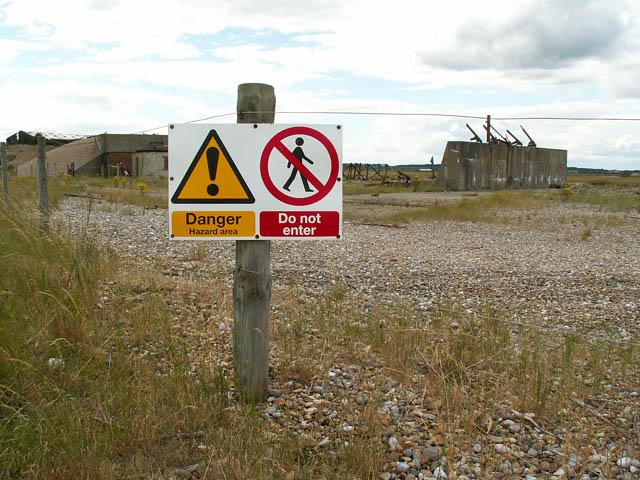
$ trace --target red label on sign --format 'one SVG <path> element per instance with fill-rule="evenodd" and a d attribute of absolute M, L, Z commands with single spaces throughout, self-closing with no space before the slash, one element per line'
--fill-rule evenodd
<path fill-rule="evenodd" d="M 268 237 L 335 237 L 339 235 L 339 229 L 340 223 L 339 212 L 331 211 L 315 212 L 311 211 L 291 212 L 264 211 L 260 213 L 260 235 Z"/>

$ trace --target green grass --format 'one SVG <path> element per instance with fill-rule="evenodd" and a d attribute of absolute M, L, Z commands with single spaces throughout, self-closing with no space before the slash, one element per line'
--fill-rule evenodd
<path fill-rule="evenodd" d="M 37 207 L 38 195 L 38 186 L 36 177 L 22 176 L 9 176 L 9 194 L 10 204 L 28 202 L 26 203 Z M 59 203 L 64 197 L 65 193 L 83 194 L 87 192 L 86 183 L 74 181 L 71 177 L 64 177 L 54 178 L 50 177 L 47 182 L 49 209 L 56 208 Z"/>
<path fill-rule="evenodd" d="M 338 411 L 330 450 L 314 448 L 317 438 L 296 432 L 296 426 L 279 429 L 263 418 L 261 408 L 246 404 L 234 395 L 232 372 L 220 360 L 226 353 L 213 352 L 208 363 L 195 364 L 191 355 L 201 346 L 191 342 L 201 338 L 212 339 L 212 323 L 231 316 L 229 275 L 213 263 L 206 277 L 176 279 L 162 275 L 162 267 L 126 264 L 91 238 L 54 229 L 44 234 L 37 217 L 30 213 L 35 199 L 29 181 L 20 179 L 28 192 L 16 192 L 14 209 L 0 212 L 0 478 L 96 478 L 170 478 L 176 469 L 195 464 L 199 478 L 376 478 L 385 460 L 386 439 L 385 416 L 378 411 L 386 381 L 391 377 L 431 403 L 450 445 L 471 446 L 478 435 L 508 435 L 490 422 L 498 405 L 505 403 L 522 412 L 536 412 L 536 421 L 545 424 L 587 422 L 585 415 L 571 400 L 591 398 L 613 382 L 620 389 L 637 390 L 638 348 L 632 345 L 612 345 L 580 337 L 515 327 L 489 305 L 484 316 L 451 313 L 455 306 L 437 306 L 429 313 L 418 311 L 400 297 L 363 310 L 362 300 L 336 277 L 327 296 L 303 294 L 301 283 L 292 278 L 289 286 L 274 289 L 272 323 L 272 378 L 280 385 L 293 379 L 305 390 L 323 379 L 330 365 L 358 364 L 366 381 L 376 385 L 363 406 L 334 400 L 330 406 Z M 455 204 L 439 204 L 403 221 L 439 219 L 462 221 L 494 221 L 495 213 L 511 209 L 530 210 L 564 201 L 556 193 L 524 191 L 466 198 Z M 206 243 L 198 243 L 187 256 L 193 262 L 208 260 Z M 53 191 L 83 190 L 85 181 L 72 179 L 70 184 L 53 185 Z M 342 432 L 340 423 L 346 418 L 360 427 L 353 433 Z M 215 348 L 229 348 L 225 338 Z M 585 423 L 584 432 L 595 428 Z"/>
<path fill-rule="evenodd" d="M 496 216 L 496 212 L 521 209 L 528 209 L 550 204 L 550 199 L 546 194 L 533 191 L 500 191 L 481 196 L 466 196 L 459 200 L 451 202 L 437 203 L 424 207 L 405 208 L 398 211 L 374 213 L 371 218 L 363 217 L 367 220 L 390 223 L 397 225 L 416 222 L 422 222 L 438 220 L 443 221 L 501 223 L 506 221 L 501 217 Z M 350 219 L 358 218 L 362 214 L 350 214 Z"/>
<path fill-rule="evenodd" d="M 569 200 L 574 203 L 582 203 L 598 207 L 601 211 L 614 212 L 627 212 L 640 211 L 640 195 L 627 192 L 607 191 L 599 192 L 578 190 L 575 195 Z"/>
<path fill-rule="evenodd" d="M 124 204 L 142 207 L 157 207 L 166 209 L 168 205 L 167 198 L 167 179 L 159 178 L 145 178 L 135 179 L 127 177 L 125 182 L 99 178 L 77 176 L 79 177 L 61 177 L 48 179 L 48 196 L 50 209 L 56 208 L 59 203 L 64 197 L 66 193 L 91 195 L 101 197 L 104 201 L 114 204 Z M 9 176 L 9 190 L 10 202 L 28 202 L 25 204 L 37 207 L 38 194 L 36 177 L 22 176 Z M 137 183 L 147 183 L 149 192 L 142 194 Z"/>
<path fill-rule="evenodd" d="M 238 452 L 209 467 L 212 472 L 229 467 L 249 477 L 265 477 L 272 465 L 262 457 L 262 448 L 257 451 L 247 448 L 252 437 L 263 447 L 273 443 L 262 429 L 262 421 L 251 408 L 234 412 L 229 411 L 228 374 L 214 368 L 193 374 L 184 345 L 171 330 L 171 318 L 161 285 L 153 283 L 156 276 L 142 276 L 150 282 L 140 286 L 140 272 L 126 273 L 110 291 L 103 288 L 118 270 L 116 256 L 99 248 L 92 239 L 80 236 L 72 240 L 61 232 L 42 233 L 37 219 L 23 211 L 0 209 L 0 246 L 3 251 L 0 280 L 0 452 L 0 478 L 100 479 L 170 475 L 174 468 L 207 461 L 209 457 L 196 447 L 203 442 Z M 275 452 L 276 463 L 283 454 Z"/>
<path fill-rule="evenodd" d="M 571 184 L 580 183 L 586 183 L 600 186 L 604 185 L 611 186 L 640 186 L 640 176 L 634 176 L 624 177 L 616 175 L 589 175 L 569 174 L 567 177 L 567 183 Z"/>
<path fill-rule="evenodd" d="M 170 304 L 181 298 L 190 298 L 194 292 L 211 305 L 223 305 L 220 315 L 230 316 L 226 272 L 211 273 L 212 283 L 174 284 L 155 270 L 122 264 L 114 252 L 102 249 L 92 238 L 81 235 L 70 236 L 52 227 L 47 233 L 40 229 L 38 216 L 16 206 L 11 211 L 0 207 L 0 319 L 0 479 L 29 478 L 55 479 L 170 478 L 178 467 L 194 466 L 200 478 L 342 478 L 354 474 L 364 478 L 375 478 L 381 461 L 378 439 L 379 430 L 375 408 L 364 409 L 359 416 L 368 429 L 361 433 L 338 432 L 332 440 L 332 453 L 312 447 L 317 440 L 288 430 L 277 432 L 263 419 L 262 410 L 234 396 L 229 368 L 214 363 L 195 366 L 188 354 L 192 346 L 181 326 L 176 324 Z M 206 320 L 202 332 L 212 328 Z"/>
<path fill-rule="evenodd" d="M 343 195 L 358 195 L 369 194 L 375 196 L 386 193 L 420 192 L 443 191 L 443 189 L 431 181 L 417 181 L 413 180 L 407 184 L 401 183 L 386 184 L 381 182 L 372 182 L 352 181 L 343 181 Z"/>
<path fill-rule="evenodd" d="M 372 198 L 370 202 L 364 202 L 354 207 L 347 205 L 344 218 L 351 221 L 375 222 L 396 225 L 419 222 L 440 221 L 529 224 L 535 227 L 545 223 L 542 217 L 532 220 L 543 209 L 559 203 L 569 203 L 577 206 L 584 205 L 596 207 L 599 212 L 631 214 L 640 211 L 640 194 L 627 187 L 620 187 L 613 189 L 609 188 L 576 188 L 575 192 L 568 196 L 562 190 L 507 190 L 491 192 L 485 195 L 479 195 L 475 192 L 470 192 L 458 201 L 436 202 L 424 207 L 413 206 L 410 202 L 395 201 L 381 202 Z M 598 228 L 605 226 L 618 225 L 625 220 L 617 217 L 606 217 L 590 218 L 586 221 L 586 215 L 577 213 L 574 218 L 583 221 L 587 227 Z M 361 204 L 381 207 L 377 209 L 362 210 Z M 501 214 L 511 213 L 507 216 Z"/>

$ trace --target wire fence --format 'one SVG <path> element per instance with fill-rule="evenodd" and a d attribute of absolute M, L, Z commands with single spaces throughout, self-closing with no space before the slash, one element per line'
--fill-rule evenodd
<path fill-rule="evenodd" d="M 298 115 L 325 115 L 348 116 L 389 116 L 453 118 L 485 120 L 487 116 L 445 113 L 423 112 L 386 112 L 380 111 L 376 112 L 358 111 L 275 111 L 275 114 Z M 640 122 L 640 117 L 565 117 L 543 116 L 515 116 L 493 117 L 490 119 L 500 121 L 522 121 L 526 120 L 557 121 L 591 121 Z M 188 121 L 182 123 L 190 124 L 208 120 L 236 115 L 236 112 L 230 112 Z M 140 134 L 165 128 L 167 128 L 167 124 L 161 126 L 134 132 L 136 134 Z M 255 111 L 243 112 L 243 113 L 252 114 L 265 114 L 274 112 Z"/>
<path fill-rule="evenodd" d="M 487 116 L 448 113 L 430 112 L 397 112 L 375 111 L 297 111 L 282 110 L 284 111 L 276 111 L 275 114 L 288 115 L 324 115 L 347 116 L 382 116 L 415 117 L 454 118 L 464 119 L 485 120 Z M 534 116 L 491 116 L 491 120 L 498 121 L 581 121 L 593 122 L 595 121 L 630 122 L 640 122 L 640 117 L 588 117 Z M 228 112 L 177 123 L 188 124 L 192 124 L 209 120 L 237 115 L 237 112 Z M 164 124 L 159 126 L 123 134 L 109 134 L 112 135 L 121 135 L 142 134 L 168 128 L 168 124 Z M 242 113 L 251 114 L 273 114 L 275 112 L 256 111 L 248 111 Z M 104 132 L 96 135 L 72 134 L 80 137 L 91 138 L 108 132 Z M 72 143 L 75 144 L 81 140 L 78 140 Z"/>

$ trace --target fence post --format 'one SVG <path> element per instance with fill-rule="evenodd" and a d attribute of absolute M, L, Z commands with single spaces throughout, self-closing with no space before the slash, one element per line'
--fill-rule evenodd
<path fill-rule="evenodd" d="M 46 164 L 45 137 L 41 135 L 37 135 L 37 140 L 38 154 L 37 158 L 38 168 L 38 187 L 39 209 L 45 218 L 45 223 L 49 212 L 48 199 L 47 177 Z"/>
<path fill-rule="evenodd" d="M 8 184 L 7 165 L 7 161 L 6 146 L 5 142 L 0 142 L 0 157 L 2 172 L 3 196 L 4 202 L 7 208 L 9 208 Z"/>
<path fill-rule="evenodd" d="M 268 391 L 269 333 L 269 314 L 272 282 L 271 273 L 270 240 L 237 240 L 236 245 L 236 265 L 234 275 L 233 297 L 234 313 L 234 363 L 235 377 L 238 388 L 244 391 L 249 399 L 256 401 L 262 401 L 266 399 Z M 273 86 L 257 83 L 248 83 L 238 85 L 237 110 L 237 123 L 273 123 L 275 115 L 275 95 Z"/>

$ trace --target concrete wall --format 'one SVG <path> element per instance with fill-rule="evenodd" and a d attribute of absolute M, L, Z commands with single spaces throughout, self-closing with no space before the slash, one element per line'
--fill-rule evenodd
<path fill-rule="evenodd" d="M 132 171 L 134 176 L 157 177 L 168 177 L 168 171 L 167 165 L 168 159 L 168 151 L 144 151 L 134 153 L 132 159 L 133 169 Z"/>
<path fill-rule="evenodd" d="M 13 145 L 7 145 L 6 150 L 7 152 L 8 162 L 15 162 L 15 166 L 21 165 L 33 159 L 37 154 L 37 145 L 28 145 L 17 144 Z M 59 148 L 53 145 L 45 145 L 45 149 L 47 152 L 54 149 Z"/>
<path fill-rule="evenodd" d="M 123 168 L 130 172 L 132 171 L 132 152 L 108 152 L 107 155 L 107 164 L 117 166 L 121 163 Z"/>
<path fill-rule="evenodd" d="M 87 163 L 94 164 L 97 158 L 101 158 L 103 153 L 100 145 L 95 138 L 87 138 L 47 151 L 46 156 L 46 162 L 48 174 L 53 177 L 55 171 L 58 173 L 66 174 L 67 167 L 73 162 L 75 167 L 76 174 L 95 174 L 95 171 L 83 171 Z M 18 171 L 18 175 L 37 175 L 37 158 L 34 158 L 29 161 L 19 166 Z M 100 170 L 98 165 L 97 174 Z M 37 155 L 37 148 L 35 154 Z"/>
<path fill-rule="evenodd" d="M 112 153 L 126 152 L 131 153 L 144 150 L 167 150 L 168 135 L 141 135 L 119 134 L 103 134 L 98 137 L 105 151 Z"/>
<path fill-rule="evenodd" d="M 567 151 L 563 150 L 531 147 L 512 146 L 500 143 L 483 143 L 455 141 L 447 143 L 436 184 L 450 190 L 490 190 L 558 187 L 566 183 L 567 167 Z"/>

